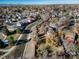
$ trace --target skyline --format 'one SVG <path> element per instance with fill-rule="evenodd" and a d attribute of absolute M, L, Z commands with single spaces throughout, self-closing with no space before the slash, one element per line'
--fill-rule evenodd
<path fill-rule="evenodd" d="M 0 4 L 27 4 L 25 5 L 34 4 L 79 4 L 79 0 L 17 0 L 19 1 L 15 0 L 0 0 Z"/>

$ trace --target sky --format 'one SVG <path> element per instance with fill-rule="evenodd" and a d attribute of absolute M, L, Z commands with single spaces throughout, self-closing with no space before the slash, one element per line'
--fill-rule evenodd
<path fill-rule="evenodd" d="M 79 4 L 79 0 L 0 0 L 0 4 L 27 4 L 25 5 L 32 4 Z"/>

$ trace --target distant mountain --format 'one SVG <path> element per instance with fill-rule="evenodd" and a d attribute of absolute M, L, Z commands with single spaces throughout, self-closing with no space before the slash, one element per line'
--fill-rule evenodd
<path fill-rule="evenodd" d="M 0 6 L 15 6 L 17 4 L 0 4 Z"/>
<path fill-rule="evenodd" d="M 21 6 L 25 4 L 23 4 L 0 4 L 0 6 Z"/>
<path fill-rule="evenodd" d="M 0 6 L 25 6 L 25 5 L 30 5 L 30 6 L 35 5 L 36 6 L 36 5 L 39 6 L 40 5 L 40 6 L 44 6 L 40 4 L 0 4 Z M 58 4 L 44 4 L 44 5 L 58 5 Z M 60 4 L 59 5 L 60 5 Z M 63 4 L 62 4 L 63 5 Z M 65 4 L 64 5 L 65 5 Z"/>

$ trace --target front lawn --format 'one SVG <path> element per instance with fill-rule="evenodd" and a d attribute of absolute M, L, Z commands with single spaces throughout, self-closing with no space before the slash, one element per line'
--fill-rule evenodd
<path fill-rule="evenodd" d="M 20 35 L 22 32 L 21 30 L 17 29 L 17 30 L 12 33 L 13 32 L 8 32 L 10 33 L 7 37 L 6 39 L 9 41 L 9 46 L 6 48 L 11 48 L 13 46 L 13 42 L 18 39 Z"/>

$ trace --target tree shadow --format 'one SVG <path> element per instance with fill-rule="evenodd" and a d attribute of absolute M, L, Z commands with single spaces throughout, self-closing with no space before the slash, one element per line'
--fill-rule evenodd
<path fill-rule="evenodd" d="M 28 34 L 32 32 L 31 30 L 27 29 L 28 30 L 24 30 L 23 34 Z"/>

